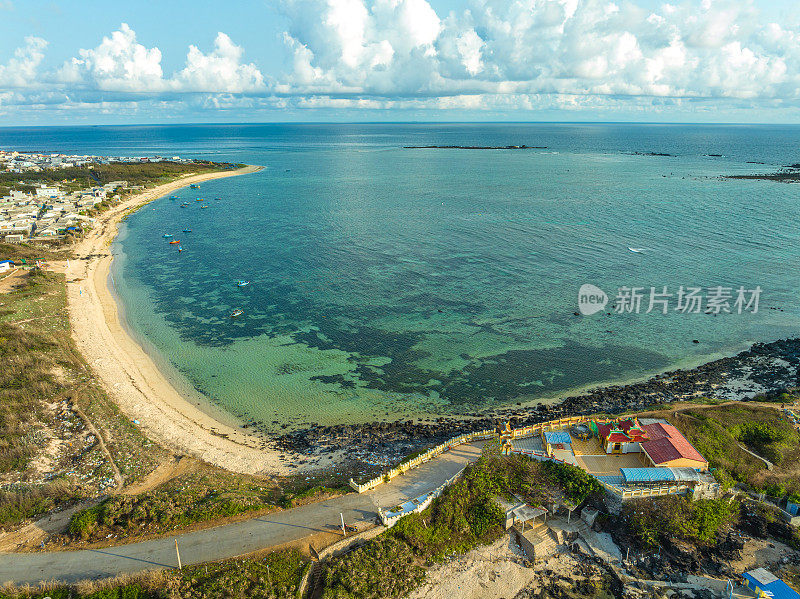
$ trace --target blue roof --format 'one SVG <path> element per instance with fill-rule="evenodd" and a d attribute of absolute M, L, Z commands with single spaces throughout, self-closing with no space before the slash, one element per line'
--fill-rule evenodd
<path fill-rule="evenodd" d="M 545 431 L 544 433 L 545 439 L 548 443 L 553 444 L 571 444 L 571 438 L 568 432 L 562 431 Z"/>
<path fill-rule="evenodd" d="M 748 582 L 748 586 L 753 589 L 757 587 L 762 591 L 769 591 L 774 599 L 800 599 L 800 594 L 790 587 L 784 582 L 763 568 L 744 573 L 743 576 Z"/>
<path fill-rule="evenodd" d="M 10 260 L 0 260 L 0 264 L 8 263 L 12 265 L 14 264 L 14 262 Z"/>
<path fill-rule="evenodd" d="M 659 468 L 654 467 L 650 468 L 619 468 L 622 476 L 626 483 L 668 482 L 676 480 L 675 476 L 671 469 L 665 467 Z"/>

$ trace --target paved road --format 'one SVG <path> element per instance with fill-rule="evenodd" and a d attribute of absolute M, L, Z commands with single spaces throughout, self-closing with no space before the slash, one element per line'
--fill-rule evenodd
<path fill-rule="evenodd" d="M 20 554 L 0 553 L 0 582 L 13 582 L 17 584 L 35 584 L 42 580 L 61 580 L 66 582 L 105 577 L 151 569 L 171 568 L 176 566 L 175 538 L 179 544 L 183 565 L 194 564 L 231 557 L 301 539 L 320 532 L 330 532 L 340 521 L 339 514 L 343 512 L 346 522 L 374 522 L 378 508 L 390 507 L 434 489 L 480 455 L 480 443 L 459 447 L 369 492 L 360 495 L 353 493 L 326 501 L 270 514 L 245 521 L 181 535 L 109 548 L 75 551 Z"/>

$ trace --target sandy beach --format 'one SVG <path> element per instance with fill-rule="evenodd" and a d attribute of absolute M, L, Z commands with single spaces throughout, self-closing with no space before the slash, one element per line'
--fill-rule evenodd
<path fill-rule="evenodd" d="M 235 472 L 251 474 L 284 474 L 297 471 L 286 466 L 276 451 L 264 449 L 264 441 L 217 421 L 181 396 L 144 350 L 127 332 L 122 325 L 117 305 L 108 284 L 112 256 L 110 247 L 122 218 L 132 210 L 183 187 L 213 179 L 256 172 L 261 167 L 249 166 L 240 170 L 187 176 L 173 182 L 149 189 L 126 200 L 99 217 L 92 230 L 74 246 L 75 259 L 63 264 L 67 285 L 67 297 L 73 338 L 87 362 L 106 387 L 110 395 L 126 416 L 137 424 L 148 438 L 175 452 L 195 456 L 209 463 Z"/>

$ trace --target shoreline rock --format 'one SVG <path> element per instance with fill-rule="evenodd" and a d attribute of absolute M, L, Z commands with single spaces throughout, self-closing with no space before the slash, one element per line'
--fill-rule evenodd
<path fill-rule="evenodd" d="M 550 405 L 510 406 L 470 414 L 443 415 L 430 422 L 415 422 L 411 420 L 380 421 L 364 424 L 313 425 L 273 437 L 269 440 L 283 451 L 303 454 L 311 458 L 340 455 L 339 461 L 360 464 L 380 470 L 397 462 L 410 452 L 439 443 L 459 434 L 493 427 L 510 419 L 514 426 L 523 426 L 568 415 L 586 415 L 596 413 L 618 414 L 630 410 L 642 411 L 648 408 L 703 397 L 716 400 L 748 401 L 757 396 L 776 399 L 781 394 L 800 385 L 800 338 L 789 338 L 767 343 L 757 343 L 736 355 L 715 360 L 691 369 L 677 369 L 660 374 L 638 383 L 602 386 L 580 395 L 566 397 L 559 402 Z"/>

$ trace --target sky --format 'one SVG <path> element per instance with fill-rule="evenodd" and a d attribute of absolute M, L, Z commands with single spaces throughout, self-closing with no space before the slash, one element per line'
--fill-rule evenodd
<path fill-rule="evenodd" d="M 789 0 L 363 0 L 138 0 L 132 3 L 103 0 L 0 0 L 0 126 L 32 125 L 332 121 L 600 121 L 800 123 L 800 14 Z"/>

